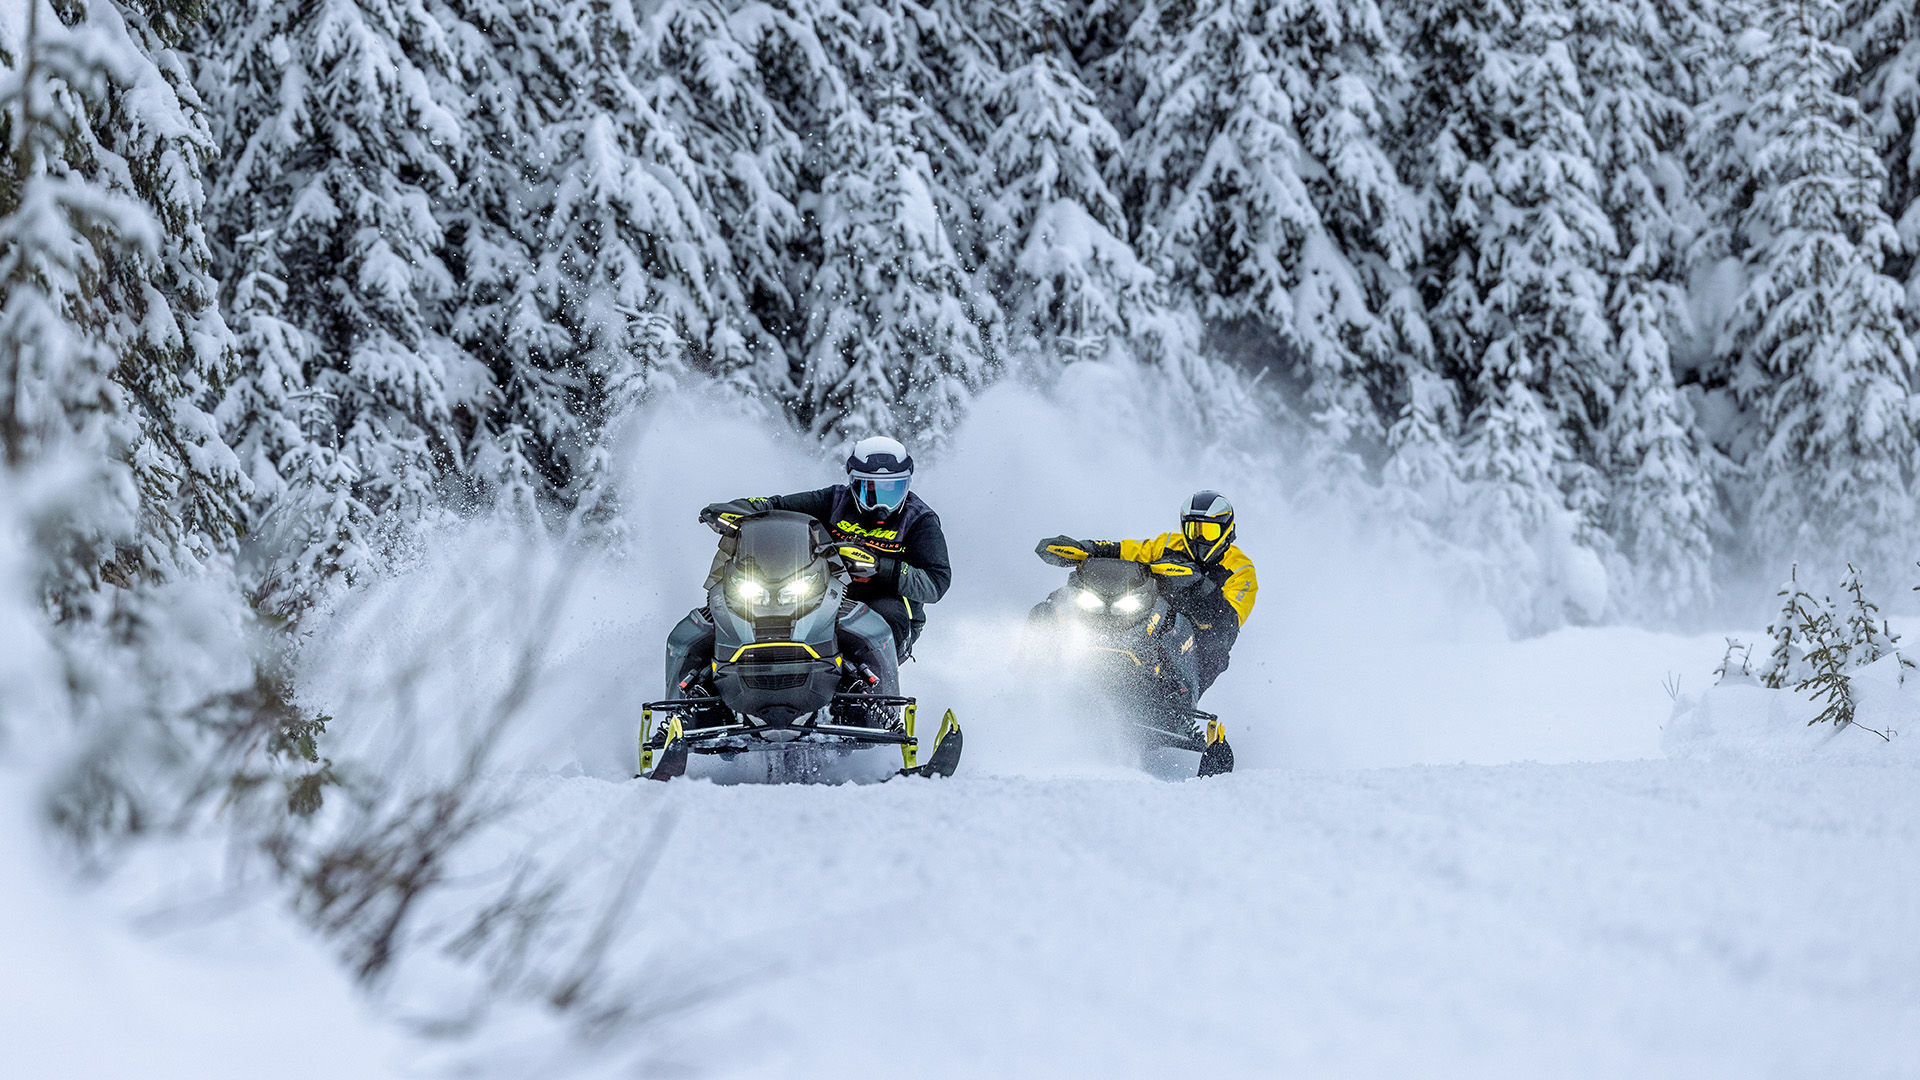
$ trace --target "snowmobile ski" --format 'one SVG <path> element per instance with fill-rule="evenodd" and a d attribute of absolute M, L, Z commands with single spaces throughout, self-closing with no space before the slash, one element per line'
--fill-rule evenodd
<path fill-rule="evenodd" d="M 913 737 L 913 709 L 906 712 L 906 732 L 910 740 L 902 743 L 903 765 L 897 776 L 950 777 L 956 771 L 963 748 L 963 736 L 952 709 L 946 710 L 936 734 L 932 751 L 924 764 L 917 763 L 918 743 Z"/>
<path fill-rule="evenodd" d="M 1226 739 L 1224 725 L 1216 717 L 1208 720 L 1206 731 L 1206 745 L 1201 755 L 1197 777 L 1206 777 L 1231 773 L 1234 767 L 1234 753 Z"/>
<path fill-rule="evenodd" d="M 907 766 L 915 767 L 919 744 L 913 733 L 914 698 L 866 694 L 835 694 L 834 706 L 860 708 L 859 716 L 871 716 L 874 709 L 901 710 L 902 719 L 886 726 L 866 726 L 857 722 L 834 722 L 827 711 L 783 723 L 736 716 L 724 722 L 687 727 L 685 716 L 708 717 L 725 704 L 718 696 L 700 696 L 649 702 L 643 705 L 639 747 L 640 769 L 635 778 L 669 780 L 685 774 L 692 754 L 730 756 L 746 753 L 779 752 L 801 746 L 856 748 L 899 746 Z M 913 775 L 948 775 L 954 770 L 959 753 L 958 725 L 949 715 L 942 725 L 932 758 Z M 654 712 L 664 713 L 664 719 L 656 726 Z M 951 737 L 951 748 L 942 744 Z"/>
<path fill-rule="evenodd" d="M 664 738 L 658 749 L 648 745 L 653 735 L 651 709 L 643 710 L 640 746 L 641 776 L 648 779 L 666 781 L 684 774 L 688 765 L 690 750 L 679 714 L 670 712 L 665 723 Z"/>

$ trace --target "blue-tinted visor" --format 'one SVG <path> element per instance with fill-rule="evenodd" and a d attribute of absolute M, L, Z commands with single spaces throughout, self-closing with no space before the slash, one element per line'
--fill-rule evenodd
<path fill-rule="evenodd" d="M 911 474 L 895 474 L 879 475 L 851 473 L 849 479 L 856 503 L 865 511 L 883 510 L 890 513 L 898 509 L 906 497 L 911 479 Z"/>

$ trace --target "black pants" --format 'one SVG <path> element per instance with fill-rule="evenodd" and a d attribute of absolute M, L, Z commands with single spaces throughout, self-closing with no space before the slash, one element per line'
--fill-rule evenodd
<path fill-rule="evenodd" d="M 910 655 L 912 647 L 924 626 L 923 608 L 909 606 L 908 602 L 898 597 L 877 597 L 862 601 L 886 620 L 893 633 L 898 656 L 903 661 Z"/>
<path fill-rule="evenodd" d="M 1228 667 L 1230 651 L 1238 635 L 1238 625 L 1228 627 L 1216 625 L 1212 628 L 1195 632 L 1195 641 L 1200 693 L 1204 694 L 1218 677 Z"/>

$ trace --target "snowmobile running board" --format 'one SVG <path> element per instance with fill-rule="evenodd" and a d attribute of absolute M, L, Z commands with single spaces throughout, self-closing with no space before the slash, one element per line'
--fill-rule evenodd
<path fill-rule="evenodd" d="M 1193 709 L 1181 709 L 1181 713 L 1192 720 L 1204 722 L 1204 738 L 1197 738 L 1184 732 L 1174 732 L 1147 721 L 1136 721 L 1136 727 L 1161 746 L 1196 752 L 1201 755 L 1197 776 L 1206 777 L 1233 772 L 1234 753 L 1226 739 L 1225 728 L 1216 715 Z"/>
<path fill-rule="evenodd" d="M 1194 722 L 1204 730 L 1205 736 L 1196 736 L 1183 731 L 1174 731 L 1150 721 L 1135 720 L 1136 728 L 1160 745 L 1171 748 L 1203 753 L 1209 745 L 1224 738 L 1224 728 L 1217 715 L 1191 708 L 1178 708 L 1172 711 L 1178 716 Z"/>
<path fill-rule="evenodd" d="M 664 781 L 684 774 L 691 753 L 724 753 L 770 751 L 790 746 L 810 735 L 826 736 L 840 742 L 866 746 L 899 745 L 904 763 L 896 776 L 951 776 L 956 768 L 964 740 L 952 710 L 947 710 L 935 737 L 934 748 L 925 765 L 918 762 L 919 741 L 915 734 L 916 699 L 896 696 L 836 694 L 833 701 L 903 708 L 903 731 L 838 724 L 737 723 L 690 729 L 682 725 L 682 714 L 690 709 L 724 705 L 720 698 L 711 696 L 673 699 L 643 704 L 640 738 L 640 772 L 636 776 Z M 649 746 L 653 732 L 652 713 L 657 709 L 666 714 L 666 737 L 658 748 Z M 772 742 L 754 738 L 772 733 L 795 733 L 795 739 Z M 715 744 L 744 737 L 752 741 L 715 750 Z"/>

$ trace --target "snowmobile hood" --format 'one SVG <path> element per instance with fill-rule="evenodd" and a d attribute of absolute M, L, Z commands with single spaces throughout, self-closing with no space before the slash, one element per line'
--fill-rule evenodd
<path fill-rule="evenodd" d="M 820 548 L 831 542 L 831 537 L 815 519 L 804 514 L 780 510 L 770 510 L 742 519 L 731 561 L 734 567 L 769 584 L 782 582 L 811 567 L 820 557 Z"/>
<path fill-rule="evenodd" d="M 1150 586 L 1150 574 L 1143 564 L 1128 560 L 1093 558 L 1085 561 L 1070 577 L 1070 583 L 1094 592 L 1107 601 Z"/>

